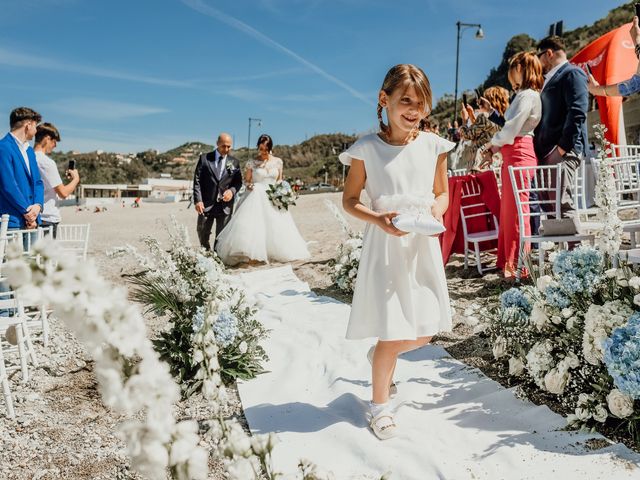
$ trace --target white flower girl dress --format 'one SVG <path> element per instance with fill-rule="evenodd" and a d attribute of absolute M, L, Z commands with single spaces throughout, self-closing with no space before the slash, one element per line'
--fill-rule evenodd
<path fill-rule="evenodd" d="M 376 337 L 380 340 L 412 340 L 418 337 L 431 336 L 438 332 L 451 330 L 452 324 L 449 298 L 441 251 L 438 238 L 417 233 L 410 233 L 402 237 L 391 236 L 372 224 L 366 224 L 362 250 L 346 338 L 353 339 Z M 363 160 L 366 172 L 365 189 L 375 211 L 430 215 L 430 208 L 434 201 L 433 186 L 438 155 L 452 149 L 455 144 L 432 133 L 422 133 L 407 145 L 396 146 L 388 144 L 376 134 L 365 135 L 339 156 L 341 162 L 349 166 L 352 159 Z"/>

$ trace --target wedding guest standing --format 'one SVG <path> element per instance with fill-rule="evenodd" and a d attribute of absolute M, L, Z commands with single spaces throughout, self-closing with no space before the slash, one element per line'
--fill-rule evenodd
<path fill-rule="evenodd" d="M 367 222 L 347 332 L 347 339 L 375 338 L 377 342 L 369 351 L 368 357 L 372 364 L 372 400 L 370 406 L 370 428 L 379 439 L 388 439 L 397 433 L 393 413 L 388 403 L 390 394 L 394 391 L 393 376 L 399 354 L 425 346 L 437 332 L 451 330 L 451 311 L 440 245 L 437 237 L 399 231 L 392 222 L 398 211 L 417 209 L 441 222 L 449 201 L 446 169 L 447 153 L 455 145 L 433 133 L 419 132 L 419 123 L 431 113 L 432 95 L 429 80 L 422 70 L 413 65 L 401 64 L 391 68 L 385 77 L 378 98 L 379 133 L 365 135 L 339 156 L 341 163 L 350 166 L 343 193 L 343 207 L 349 214 Z M 364 188 L 372 202 L 370 207 L 359 199 Z M 384 124 L 382 114 L 386 108 L 388 123 Z"/>
<path fill-rule="evenodd" d="M 51 226 L 53 230 L 53 237 L 57 237 L 57 228 L 61 220 L 60 212 L 56 204 L 57 198 L 65 199 L 73 193 L 80 181 L 79 172 L 75 169 L 68 169 L 66 173 L 70 180 L 68 184 L 64 185 L 61 178 L 55 161 L 49 157 L 51 153 L 56 147 L 58 142 L 61 141 L 59 132 L 53 124 L 49 123 L 43 123 L 37 127 L 34 149 L 38 166 L 44 185 L 44 207 L 41 217 L 42 221 L 41 226 L 46 227 Z"/>
<path fill-rule="evenodd" d="M 13 110 L 10 114 L 10 132 L 0 142 L 0 214 L 10 214 L 9 229 L 35 229 L 40 221 L 40 215 L 44 202 L 44 190 L 37 164 L 35 154 L 29 143 L 35 136 L 38 124 L 41 120 L 41 115 L 28 107 L 21 107 Z"/>
<path fill-rule="evenodd" d="M 501 171 L 502 186 L 497 259 L 497 266 L 503 270 L 505 278 L 515 277 L 518 263 L 520 235 L 529 235 L 531 226 L 526 222 L 524 232 L 520 232 L 517 209 L 508 167 L 535 166 L 537 162 L 533 141 L 534 130 L 540 121 L 542 107 L 539 92 L 543 85 L 542 68 L 536 55 L 526 52 L 522 52 L 513 56 L 509 62 L 508 78 L 513 88 L 517 93 L 504 115 L 505 123 L 501 130 L 495 134 L 485 149 L 494 152 L 500 150 L 503 160 Z M 529 192 L 524 191 L 520 196 L 524 212 L 528 213 Z M 529 187 L 529 180 L 525 179 L 525 187 Z"/>
<path fill-rule="evenodd" d="M 575 208 L 572 191 L 577 170 L 588 147 L 586 123 L 588 107 L 588 92 L 586 75 L 582 69 L 568 62 L 563 41 L 560 37 L 552 36 L 544 39 L 539 43 L 537 53 L 544 72 L 544 84 L 541 92 L 542 110 L 542 118 L 535 132 L 534 144 L 539 165 L 562 165 L 561 207 L 563 216 Z M 540 192 L 540 200 L 556 200 L 545 192 Z M 551 208 L 551 204 L 543 204 L 543 208 Z"/>
<path fill-rule="evenodd" d="M 234 198 L 242 186 L 242 176 L 239 161 L 229 154 L 232 148 L 232 140 L 230 135 L 222 132 L 217 139 L 217 147 L 214 151 L 201 155 L 197 163 L 194 176 L 193 199 L 195 203 L 195 209 L 198 214 L 197 231 L 201 246 L 211 251 L 210 239 L 212 227 L 215 221 L 215 234 L 216 241 L 219 234 L 226 225 L 233 214 Z"/>

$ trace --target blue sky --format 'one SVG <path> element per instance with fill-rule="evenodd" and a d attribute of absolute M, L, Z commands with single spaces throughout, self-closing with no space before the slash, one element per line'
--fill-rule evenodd
<path fill-rule="evenodd" d="M 387 68 L 398 63 L 414 63 L 422 67 L 431 79 L 435 98 L 454 90 L 456 21 L 482 24 L 486 39 L 476 41 L 473 29 L 465 32 L 461 41 L 460 88 L 473 88 L 484 80 L 490 68 L 498 64 L 507 40 L 517 33 L 527 33 L 535 38 L 544 37 L 550 23 L 563 19 L 567 30 L 591 23 L 624 2 L 611 0 L 550 1 L 494 0 L 223 0 L 0 0 L 0 116 L 8 130 L 8 114 L 15 106 L 31 106 L 60 128 L 62 136 L 61 150 L 138 152 L 152 147 L 162 151 L 191 140 L 212 143 L 220 130 L 233 134 L 236 147 L 247 146 L 248 117 L 262 118 L 262 126 L 252 126 L 252 144 L 263 131 L 272 135 L 276 144 L 295 144 L 317 133 L 368 131 L 375 126 L 375 98 Z"/>

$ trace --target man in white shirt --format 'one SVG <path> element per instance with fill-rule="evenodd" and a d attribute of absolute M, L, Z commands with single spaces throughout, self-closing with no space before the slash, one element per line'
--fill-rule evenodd
<path fill-rule="evenodd" d="M 60 212 L 56 204 L 57 198 L 65 199 L 75 190 L 80 181 L 79 172 L 75 169 L 69 169 L 66 173 L 71 180 L 67 185 L 64 185 L 61 178 L 55 161 L 48 156 L 56 147 L 60 139 L 60 134 L 56 127 L 50 123 L 43 123 L 37 127 L 35 138 L 35 152 L 38 168 L 44 184 L 44 207 L 41 217 L 42 221 L 41 225 L 44 227 L 52 226 L 53 230 L 53 236 L 56 237 L 57 231 L 57 227 L 61 220 Z"/>

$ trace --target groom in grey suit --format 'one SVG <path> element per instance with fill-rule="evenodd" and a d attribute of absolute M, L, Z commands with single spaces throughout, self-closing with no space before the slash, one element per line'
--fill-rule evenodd
<path fill-rule="evenodd" d="M 242 176 L 238 159 L 230 155 L 232 147 L 232 140 L 230 135 L 222 132 L 217 139 L 217 147 L 214 151 L 201 155 L 196 166 L 194 177 L 193 198 L 198 215 L 197 232 L 201 246 L 211 251 L 210 237 L 214 221 L 216 225 L 215 234 L 216 238 L 229 221 L 233 213 L 235 196 L 242 186 Z"/>

